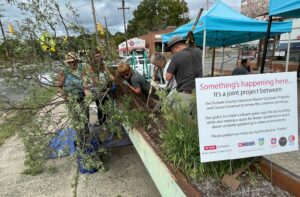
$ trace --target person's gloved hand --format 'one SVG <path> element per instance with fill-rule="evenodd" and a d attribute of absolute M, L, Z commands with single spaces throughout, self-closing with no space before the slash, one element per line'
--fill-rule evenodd
<path fill-rule="evenodd" d="M 122 80 L 122 84 L 124 84 L 126 86 L 130 85 L 129 84 L 127 80 Z"/>
<path fill-rule="evenodd" d="M 159 89 L 160 85 L 158 84 L 153 80 L 151 80 L 150 83 L 150 85 L 156 89 L 157 91 Z"/>

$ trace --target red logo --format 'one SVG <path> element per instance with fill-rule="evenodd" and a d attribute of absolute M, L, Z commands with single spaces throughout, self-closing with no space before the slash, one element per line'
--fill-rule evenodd
<path fill-rule="evenodd" d="M 275 145 L 277 141 L 277 139 L 276 138 L 272 138 L 271 140 L 271 144 Z"/>
<path fill-rule="evenodd" d="M 238 143 L 238 147 L 243 147 L 244 145 L 244 143 Z"/>
<path fill-rule="evenodd" d="M 130 40 L 129 44 L 130 46 L 134 46 L 134 41 L 132 40 Z"/>
<path fill-rule="evenodd" d="M 204 150 L 213 150 L 217 149 L 217 146 L 215 145 L 211 145 L 209 146 L 204 146 Z"/>
<path fill-rule="evenodd" d="M 288 138 L 289 142 L 294 142 L 295 140 L 295 136 L 294 135 L 290 135 Z"/>

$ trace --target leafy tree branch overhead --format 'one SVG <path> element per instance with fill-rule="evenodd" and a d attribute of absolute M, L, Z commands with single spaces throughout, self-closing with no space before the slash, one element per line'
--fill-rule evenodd
<path fill-rule="evenodd" d="M 149 31 L 155 31 L 159 29 L 164 28 L 168 26 L 179 26 L 189 21 L 189 17 L 188 14 L 189 10 L 185 1 L 186 0 L 159 0 L 155 1 L 151 0 L 143 0 L 139 5 L 135 11 L 133 12 L 134 18 L 128 22 L 128 27 L 127 29 L 129 37 L 134 37 L 145 34 Z"/>

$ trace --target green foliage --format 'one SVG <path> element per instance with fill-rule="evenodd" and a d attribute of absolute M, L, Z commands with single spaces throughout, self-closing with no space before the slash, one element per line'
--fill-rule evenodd
<path fill-rule="evenodd" d="M 143 0 L 138 6 L 136 10 L 133 12 L 134 18 L 128 22 L 128 29 L 127 27 L 129 37 L 133 37 L 138 36 L 145 34 L 150 31 L 156 31 L 162 28 L 169 26 L 178 26 L 183 24 L 189 21 L 188 15 L 188 11 L 187 3 L 183 0 L 155 0 L 157 1 L 149 0 Z"/>
<path fill-rule="evenodd" d="M 14 124 L 13 125 L 11 121 L 6 121 L 6 122 L 0 125 L 0 147 L 5 141 L 5 140 L 12 136 L 16 133 L 17 129 L 17 128 Z"/>
<path fill-rule="evenodd" d="M 46 149 L 53 132 L 62 127 L 67 127 L 72 126 L 79 136 L 85 135 L 86 123 L 88 121 L 85 115 L 88 105 L 92 102 L 91 98 L 86 98 L 86 102 L 81 105 L 77 103 L 77 98 L 70 96 L 67 104 L 70 112 L 65 116 L 58 116 L 63 120 L 59 120 L 62 126 L 58 128 L 54 128 L 50 131 L 47 130 L 53 121 L 53 109 L 64 102 L 58 99 L 55 90 L 47 86 L 42 86 L 39 82 L 39 73 L 47 73 L 56 74 L 64 68 L 64 56 L 66 52 L 74 51 L 81 55 L 81 58 L 91 64 L 93 55 L 89 53 L 97 48 L 102 51 L 107 51 L 107 46 L 99 46 L 96 42 L 95 36 L 87 31 L 78 21 L 78 13 L 68 2 L 66 5 L 66 10 L 64 10 L 64 19 L 58 0 L 49 0 L 45 1 L 39 0 L 25 1 L 17 0 L 7 1 L 17 7 L 24 13 L 30 13 L 31 18 L 28 18 L 20 23 L 14 38 L 0 44 L 0 55 L 5 56 L 6 44 L 10 46 L 10 52 L 11 56 L 7 57 L 8 61 L 0 62 L 0 78 L 4 79 L 3 85 L 10 86 L 14 88 L 20 88 L 25 91 L 26 97 L 25 101 L 21 104 L 12 102 L 6 98 L 0 108 L 0 112 L 13 111 L 16 115 L 1 125 L 0 138 L 0 143 L 17 131 L 24 143 L 26 156 L 25 161 L 26 168 L 25 173 L 34 175 L 42 172 L 47 153 Z M 92 154 L 88 155 L 84 154 L 84 148 L 89 145 L 88 141 L 78 140 L 77 144 L 80 149 L 78 153 L 85 161 L 87 166 L 99 169 L 104 169 L 103 158 L 106 152 L 103 148 Z M 55 52 L 51 51 L 43 51 L 41 47 L 40 36 L 46 31 L 56 43 Z M 59 35 L 57 30 L 63 28 L 63 36 Z M 92 136 L 84 136 L 87 138 Z"/>
<path fill-rule="evenodd" d="M 111 102 L 106 104 L 104 107 L 104 113 L 108 115 L 109 119 L 107 121 L 107 126 L 109 130 L 114 131 L 115 131 L 118 136 L 120 136 L 121 132 L 120 124 L 124 124 L 131 127 L 136 126 L 134 127 L 144 126 L 145 124 L 146 117 L 148 116 L 147 112 L 138 109 L 134 107 L 133 103 L 133 99 L 131 96 L 125 95 L 125 96 L 121 98 L 121 105 L 117 107 L 115 103 Z"/>
<path fill-rule="evenodd" d="M 125 41 L 124 33 L 120 32 L 116 32 L 114 36 L 114 41 L 116 46 L 118 46 L 120 44 Z"/>
<path fill-rule="evenodd" d="M 41 89 L 36 87 L 29 90 L 29 93 L 27 98 L 23 103 L 19 105 L 15 112 L 5 123 L 0 126 L 1 133 L 3 131 L 8 134 L 6 137 L 13 134 L 17 132 L 19 136 L 21 136 L 24 143 L 26 155 L 25 156 L 25 163 L 26 168 L 24 173 L 29 174 L 35 175 L 42 172 L 45 158 L 45 148 L 49 140 L 49 135 L 45 135 L 45 131 L 41 129 L 42 122 L 36 118 L 35 114 L 41 109 L 41 105 L 43 105 L 49 101 L 53 97 L 54 93 L 53 90 Z"/>
<path fill-rule="evenodd" d="M 205 163 L 201 163 L 200 159 L 198 131 L 195 111 L 190 114 L 190 109 L 196 109 L 195 94 L 193 96 L 193 101 L 191 105 L 191 108 L 184 103 L 178 94 L 174 93 L 171 97 L 167 96 L 165 92 L 160 92 L 159 94 L 162 100 L 162 110 L 166 123 L 166 127 L 162 130 L 161 137 L 163 142 L 162 146 L 167 160 L 171 161 L 175 167 L 181 169 L 189 178 L 196 179 L 202 179 L 208 177 L 220 178 L 226 173 L 230 173 L 231 169 L 234 170 L 240 168 L 248 162 L 248 159 Z"/>

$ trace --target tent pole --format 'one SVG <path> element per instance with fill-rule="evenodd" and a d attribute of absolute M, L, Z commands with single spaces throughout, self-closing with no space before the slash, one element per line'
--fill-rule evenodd
<path fill-rule="evenodd" d="M 237 67 L 240 59 L 241 48 L 241 45 L 239 43 L 238 49 L 238 53 L 236 65 Z"/>
<path fill-rule="evenodd" d="M 267 53 L 268 43 L 268 42 L 270 35 L 272 20 L 272 16 L 269 16 L 269 18 L 267 30 L 265 39 L 264 44 L 264 48 L 263 52 L 262 63 L 260 73 L 263 73 L 264 71 L 265 62 Z"/>
<path fill-rule="evenodd" d="M 163 55 L 164 51 L 164 43 L 162 41 L 162 50 L 161 52 Z"/>
<path fill-rule="evenodd" d="M 202 57 L 202 67 L 203 77 L 205 72 L 204 73 L 205 68 L 204 70 L 205 66 L 205 55 L 206 41 L 206 30 L 204 30 L 203 35 L 203 42 Z"/>
<path fill-rule="evenodd" d="M 222 58 L 221 69 L 221 73 L 220 71 L 221 76 L 223 76 L 223 72 L 224 60 L 224 48 L 225 48 L 223 45 L 222 52 Z"/>
<path fill-rule="evenodd" d="M 291 32 L 289 32 L 288 45 L 287 51 L 286 62 L 285 69 L 286 67 L 285 71 L 288 72 L 289 61 L 290 51 L 291 37 Z"/>
<path fill-rule="evenodd" d="M 211 76 L 214 76 L 214 72 L 215 58 L 215 47 L 213 48 L 212 61 L 212 65 L 211 72 Z"/>

